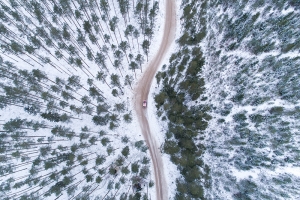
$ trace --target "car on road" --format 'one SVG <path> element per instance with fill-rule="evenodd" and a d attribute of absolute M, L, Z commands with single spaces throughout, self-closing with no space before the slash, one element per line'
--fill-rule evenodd
<path fill-rule="evenodd" d="M 147 102 L 148 101 L 144 100 L 142 105 L 144 108 L 147 107 Z"/>

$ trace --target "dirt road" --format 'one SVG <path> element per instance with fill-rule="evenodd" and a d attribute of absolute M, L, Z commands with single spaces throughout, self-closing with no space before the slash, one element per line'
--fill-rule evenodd
<path fill-rule="evenodd" d="M 176 19 L 176 15 L 175 0 L 166 0 L 166 8 L 164 30 L 163 38 L 157 53 L 150 62 L 142 77 L 138 82 L 135 91 L 135 108 L 144 138 L 149 148 L 155 175 L 155 180 L 156 192 L 157 200 L 168 200 L 168 187 L 165 178 L 163 168 L 163 163 L 161 155 L 155 137 L 151 134 L 149 125 L 147 117 L 147 109 L 143 108 L 142 105 L 143 100 L 147 100 L 151 84 L 155 74 L 169 48 L 175 37 Z"/>

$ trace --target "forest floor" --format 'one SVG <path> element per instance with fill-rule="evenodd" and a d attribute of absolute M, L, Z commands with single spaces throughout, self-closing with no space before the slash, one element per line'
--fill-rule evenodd
<path fill-rule="evenodd" d="M 152 81 L 156 72 L 175 38 L 176 20 L 176 8 L 175 1 L 171 0 L 166 0 L 166 9 L 164 29 L 163 38 L 159 48 L 156 55 L 151 60 L 143 75 L 138 82 L 134 94 L 134 101 L 135 108 L 141 129 L 146 142 L 149 148 L 150 153 L 153 165 L 155 175 L 156 191 L 157 200 L 161 200 L 168 199 L 167 182 L 166 183 L 163 167 L 163 163 L 160 151 L 157 144 L 155 137 L 151 133 L 147 113 L 147 108 L 143 108 L 142 105 L 143 100 L 147 100 L 149 93 Z"/>

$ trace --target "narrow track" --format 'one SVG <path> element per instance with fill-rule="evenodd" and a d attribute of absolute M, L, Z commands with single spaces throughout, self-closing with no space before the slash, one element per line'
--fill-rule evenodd
<path fill-rule="evenodd" d="M 176 19 L 176 11 L 175 0 L 165 0 L 165 8 L 166 8 L 164 29 L 163 38 L 157 53 L 150 62 L 143 75 L 138 82 L 134 92 L 135 98 L 135 103 L 134 101 L 135 108 L 141 129 L 144 137 L 149 149 L 151 157 L 154 170 L 155 177 L 156 197 L 157 200 L 168 200 L 168 188 L 164 174 L 164 171 L 162 157 L 157 144 L 155 137 L 151 133 L 147 117 L 147 109 L 142 107 L 143 100 L 147 100 L 149 93 L 152 81 L 158 68 L 167 52 L 175 37 Z"/>

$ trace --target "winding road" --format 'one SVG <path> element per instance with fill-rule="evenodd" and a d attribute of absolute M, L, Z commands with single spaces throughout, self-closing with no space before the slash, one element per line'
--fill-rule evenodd
<path fill-rule="evenodd" d="M 135 100 L 134 104 L 140 126 L 144 137 L 149 149 L 152 161 L 155 177 L 155 183 L 157 200 L 168 200 L 168 188 L 166 180 L 164 175 L 164 171 L 162 157 L 157 144 L 155 137 L 151 133 L 147 117 L 147 109 L 142 107 L 143 100 L 147 100 L 153 78 L 154 78 L 156 72 L 174 39 L 175 39 L 176 17 L 176 9 L 175 0 L 165 0 L 165 20 L 163 38 L 157 53 L 156 54 L 149 63 L 149 64 L 140 80 L 138 82 L 134 92 Z"/>

